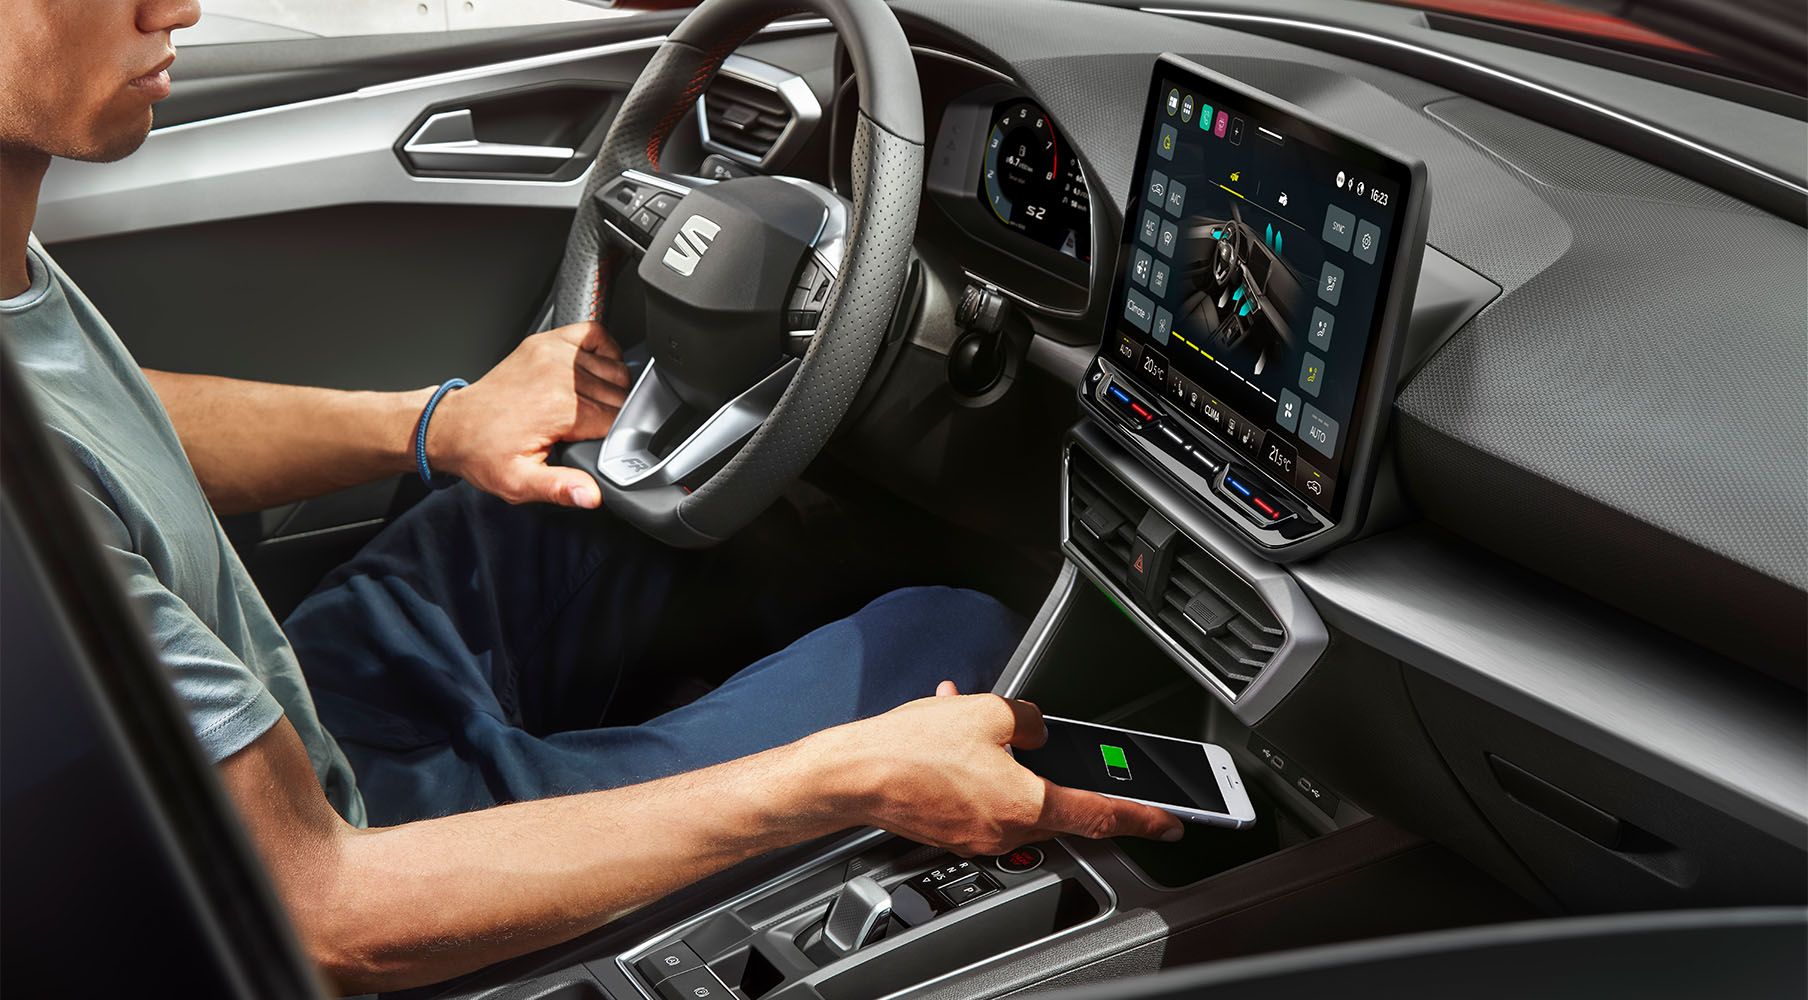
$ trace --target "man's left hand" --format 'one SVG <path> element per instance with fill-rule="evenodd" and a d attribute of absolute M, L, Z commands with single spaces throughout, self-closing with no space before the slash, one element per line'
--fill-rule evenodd
<path fill-rule="evenodd" d="M 594 479 L 579 469 L 548 466 L 550 448 L 561 442 L 602 438 L 610 430 L 631 382 L 619 349 L 600 324 L 586 321 L 529 336 L 479 381 L 445 396 L 429 424 L 427 447 L 431 467 L 460 476 L 485 491 L 512 503 L 543 502 L 586 508 L 599 507 L 602 498 Z"/>

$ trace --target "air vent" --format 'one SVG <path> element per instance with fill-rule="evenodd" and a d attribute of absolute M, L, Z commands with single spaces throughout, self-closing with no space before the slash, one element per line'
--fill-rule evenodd
<path fill-rule="evenodd" d="M 1184 646 L 1234 694 L 1240 694 L 1271 661 L 1286 637 L 1281 625 L 1248 583 L 1182 536 L 1176 543 L 1180 548 L 1170 566 L 1161 604 L 1155 615 L 1164 632 Z"/>
<path fill-rule="evenodd" d="M 1070 452 L 1068 464 L 1069 522 L 1067 534 L 1070 543 L 1087 557 L 1094 569 L 1120 588 L 1125 587 L 1136 527 L 1150 506 L 1088 455 L 1076 449 Z"/>
<path fill-rule="evenodd" d="M 754 164 L 766 160 L 794 120 L 794 114 L 777 87 L 723 71 L 717 76 L 702 99 L 703 140 L 706 146 Z"/>
<path fill-rule="evenodd" d="M 1172 541 L 1172 558 L 1164 560 L 1164 577 L 1151 581 L 1160 599 L 1135 600 L 1139 610 L 1201 670 L 1207 673 L 1233 697 L 1240 695 L 1273 660 L 1287 637 L 1282 625 L 1252 585 L 1182 533 Z M 1134 600 L 1139 590 L 1131 582 L 1130 567 L 1138 526 L 1150 512 L 1152 505 L 1085 451 L 1075 448 L 1069 451 L 1067 474 L 1069 490 L 1067 540 L 1094 572 Z"/>

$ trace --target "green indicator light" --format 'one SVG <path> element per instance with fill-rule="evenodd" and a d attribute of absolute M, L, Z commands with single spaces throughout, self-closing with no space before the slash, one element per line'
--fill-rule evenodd
<path fill-rule="evenodd" d="M 1131 773 L 1128 766 L 1126 754 L 1122 748 L 1102 743 L 1099 747 L 1104 762 L 1107 774 L 1114 779 L 1127 781 L 1131 779 Z"/>

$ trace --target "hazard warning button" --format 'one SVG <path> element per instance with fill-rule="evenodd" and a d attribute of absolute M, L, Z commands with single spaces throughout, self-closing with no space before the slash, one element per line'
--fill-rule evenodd
<path fill-rule="evenodd" d="M 1138 595 L 1147 594 L 1148 585 L 1156 567 L 1158 553 L 1146 540 L 1139 536 L 1134 539 L 1131 550 L 1127 581 L 1132 592 Z"/>

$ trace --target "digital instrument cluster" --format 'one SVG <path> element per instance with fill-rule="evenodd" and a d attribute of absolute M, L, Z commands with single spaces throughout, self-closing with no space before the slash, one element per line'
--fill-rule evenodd
<path fill-rule="evenodd" d="M 985 141 L 984 156 L 978 191 L 981 201 L 1002 224 L 1070 258 L 1089 262 L 1092 254 L 1089 192 L 1076 156 L 1061 138 L 1048 114 L 1030 100 L 1013 100 L 995 107 Z"/>

